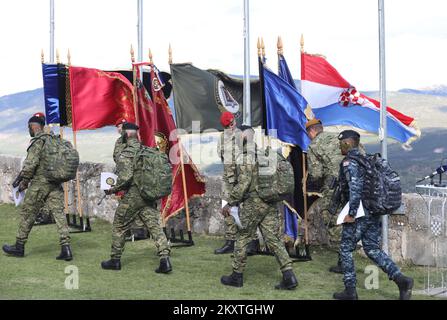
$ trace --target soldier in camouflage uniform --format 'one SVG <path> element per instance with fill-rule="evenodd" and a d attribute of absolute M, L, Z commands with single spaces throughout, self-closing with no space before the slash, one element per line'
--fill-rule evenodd
<path fill-rule="evenodd" d="M 332 196 L 334 190 L 331 187 L 332 182 L 337 178 L 340 164 L 343 157 L 340 153 L 338 139 L 338 135 L 334 133 L 325 132 L 321 121 L 317 119 L 311 119 L 306 124 L 306 128 L 308 135 L 312 141 L 309 147 L 307 155 L 308 175 L 308 182 L 317 184 L 321 186 L 319 192 L 322 196 L 313 203 L 308 213 L 310 217 L 321 217 L 328 234 L 329 246 L 338 250 L 341 236 L 341 226 L 336 224 L 336 217 L 328 212 Z M 329 268 L 330 272 L 342 273 L 340 258 L 337 265 Z"/>
<path fill-rule="evenodd" d="M 131 228 L 128 231 L 126 237 L 129 238 L 133 235 L 135 240 L 146 239 L 148 235 L 147 234 L 147 230 L 144 225 L 144 224 L 138 216 L 134 221 Z M 119 157 L 119 156 L 126 146 L 126 143 L 123 142 L 122 128 L 123 124 L 127 122 L 123 117 L 116 124 L 117 131 L 121 136 L 116 140 L 113 153 L 113 158 L 116 165 Z M 116 193 L 116 198 L 121 198 L 125 193 L 124 191 L 120 191 Z"/>
<path fill-rule="evenodd" d="M 160 266 L 154 271 L 158 273 L 167 273 L 173 270 L 169 259 L 170 251 L 170 247 L 161 226 L 161 217 L 156 207 L 155 201 L 148 201 L 142 198 L 138 189 L 133 180 L 133 161 L 135 156 L 141 145 L 137 137 L 138 126 L 131 123 L 124 123 L 123 128 L 124 133 L 123 135 L 126 146 L 118 157 L 117 166 L 117 173 L 118 177 L 117 184 L 109 190 L 105 191 L 108 196 L 119 191 L 126 191 L 125 195 L 120 199 L 118 208 L 116 209 L 112 229 L 111 260 L 101 262 L 102 269 L 121 270 L 121 264 L 120 260 L 125 244 L 125 234 L 137 216 L 142 220 L 147 229 L 151 232 L 160 258 Z"/>
<path fill-rule="evenodd" d="M 13 256 L 24 257 L 24 246 L 32 229 L 37 215 L 41 209 L 46 205 L 49 211 L 53 213 L 60 239 L 61 253 L 56 259 L 69 261 L 73 258 L 70 246 L 70 239 L 69 232 L 63 206 L 64 204 L 64 198 L 62 185 L 50 182 L 45 178 L 44 173 L 45 168 L 41 165 L 42 154 L 45 142 L 49 137 L 44 132 L 45 118 L 35 115 L 28 120 L 29 131 L 32 138 L 29 146 L 27 150 L 27 156 L 23 164 L 23 167 L 18 177 L 13 184 L 14 187 L 18 186 L 20 192 L 28 189 L 25 196 L 21 211 L 19 227 L 16 238 L 16 244 L 11 246 L 7 245 L 3 245 L 3 251 Z"/>
<path fill-rule="evenodd" d="M 278 203 L 267 203 L 262 200 L 257 193 L 256 189 L 257 183 L 257 170 L 255 153 L 256 145 L 253 140 L 254 132 L 252 128 L 243 126 L 243 152 L 238 157 L 236 170 L 238 180 L 231 190 L 228 203 L 224 210 L 229 210 L 231 206 L 235 206 L 239 205 L 241 209 L 240 218 L 243 228 L 239 231 L 235 245 L 233 263 L 233 271 L 231 275 L 221 277 L 221 283 L 225 285 L 239 287 L 243 287 L 243 272 L 245 268 L 247 257 L 246 250 L 249 243 L 259 227 L 269 248 L 275 256 L 278 262 L 283 275 L 283 280 L 274 288 L 278 289 L 292 289 L 296 287 L 298 283 L 296 278 L 292 269 L 292 262 L 278 233 L 280 226 L 280 219 L 277 207 Z"/>
<path fill-rule="evenodd" d="M 236 122 L 234 116 L 231 112 L 223 112 L 221 116 L 220 121 L 225 130 L 221 135 L 218 141 L 217 151 L 223 163 L 222 192 L 222 200 L 228 203 L 228 197 L 233 186 L 237 180 L 236 173 L 236 158 L 239 152 L 239 139 L 235 136 L 240 134 L 240 130 L 236 129 Z M 233 216 L 227 211 L 223 211 L 225 230 L 225 244 L 220 248 L 215 250 L 214 253 L 217 254 L 233 253 L 235 243 L 238 231 L 238 227 Z M 248 246 L 247 253 L 249 255 L 254 255 L 258 250 L 259 242 L 256 234 Z"/>
<path fill-rule="evenodd" d="M 355 219 L 362 197 L 366 169 L 356 160 L 353 157 L 357 158 L 363 156 L 359 149 L 360 134 L 352 130 L 344 130 L 339 136 L 341 153 L 345 156 L 340 166 L 339 177 L 339 181 L 343 199 L 349 203 L 349 213 L 344 219 L 340 251 L 344 280 L 345 290 L 338 293 L 334 293 L 334 298 L 341 300 L 354 300 L 358 299 L 356 288 L 356 276 L 352 253 L 355 249 L 358 241 L 362 241 L 364 251 L 369 258 L 373 261 L 388 275 L 389 279 L 394 281 L 399 288 L 401 300 L 407 300 L 411 298 L 411 292 L 413 285 L 413 279 L 405 276 L 401 272 L 399 268 L 390 258 L 387 254 L 380 249 L 381 235 L 381 217 L 371 212 L 367 206 L 367 202 L 364 202 L 364 206 L 365 216 Z"/>
<path fill-rule="evenodd" d="M 117 131 L 120 136 L 119 137 L 116 141 L 115 144 L 113 154 L 113 159 L 115 163 L 116 164 L 119 158 L 119 156 L 126 146 L 126 144 L 123 140 L 122 129 L 123 124 L 127 122 L 125 119 L 120 119 L 116 124 Z"/>

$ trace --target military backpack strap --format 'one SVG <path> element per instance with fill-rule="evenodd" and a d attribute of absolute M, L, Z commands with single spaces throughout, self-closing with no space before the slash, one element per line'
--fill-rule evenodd
<path fill-rule="evenodd" d="M 33 139 L 32 139 L 30 144 L 27 149 L 27 153 L 29 149 L 33 146 L 36 141 L 41 140 L 44 142 L 45 145 L 46 139 L 43 139 L 44 136 L 51 136 L 50 134 L 46 133 L 43 134 L 38 137 L 33 137 Z"/>
<path fill-rule="evenodd" d="M 139 156 L 140 156 L 143 149 L 143 145 L 140 145 L 138 149 L 135 151 L 133 159 L 132 164 L 133 169 L 135 170 L 137 162 L 138 162 Z"/>

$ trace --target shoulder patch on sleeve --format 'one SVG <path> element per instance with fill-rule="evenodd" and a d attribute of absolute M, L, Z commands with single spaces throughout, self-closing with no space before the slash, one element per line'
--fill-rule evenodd
<path fill-rule="evenodd" d="M 343 166 L 348 166 L 350 163 L 350 161 L 348 160 L 344 160 L 343 162 Z"/>

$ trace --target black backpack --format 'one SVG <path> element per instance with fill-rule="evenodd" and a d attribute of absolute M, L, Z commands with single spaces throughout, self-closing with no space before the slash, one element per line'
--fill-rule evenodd
<path fill-rule="evenodd" d="M 365 168 L 366 173 L 362 195 L 362 200 L 365 207 L 369 210 L 372 215 L 386 215 L 392 213 L 400 208 L 402 200 L 402 191 L 400 178 L 398 173 L 392 169 L 388 161 L 382 158 L 380 153 L 368 154 L 365 156 L 349 156 L 349 159 L 352 159 L 356 161 Z"/>

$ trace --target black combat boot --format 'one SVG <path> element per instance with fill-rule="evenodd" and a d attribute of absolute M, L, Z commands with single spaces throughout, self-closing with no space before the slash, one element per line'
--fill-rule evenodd
<path fill-rule="evenodd" d="M 234 249 L 235 240 L 226 240 L 225 244 L 220 248 L 215 250 L 214 253 L 216 254 L 220 254 L 233 253 Z"/>
<path fill-rule="evenodd" d="M 8 254 L 13 256 L 20 257 L 24 257 L 24 244 L 23 244 L 16 242 L 15 245 L 6 245 L 8 244 L 3 245 L 3 251 Z"/>
<path fill-rule="evenodd" d="M 113 259 L 112 257 L 112 259 L 105 261 L 101 262 L 101 266 L 103 269 L 110 270 L 121 270 L 121 266 L 120 259 Z"/>
<path fill-rule="evenodd" d="M 400 295 L 400 300 L 410 300 L 412 295 L 412 290 L 414 282 L 412 278 L 404 276 L 403 274 L 399 274 L 399 275 L 395 277 L 393 281 L 396 283 L 399 289 Z"/>
<path fill-rule="evenodd" d="M 275 286 L 275 289 L 282 290 L 291 290 L 295 288 L 298 284 L 298 282 L 293 270 L 287 270 L 283 272 L 283 278 L 281 282 Z"/>
<path fill-rule="evenodd" d="M 339 258 L 337 265 L 335 266 L 331 266 L 329 269 L 330 272 L 342 274 L 343 272 L 341 262 Z"/>
<path fill-rule="evenodd" d="M 248 256 L 252 256 L 257 254 L 259 250 L 260 244 L 258 239 L 254 240 L 252 240 L 249 244 L 246 251 Z"/>
<path fill-rule="evenodd" d="M 334 299 L 339 300 L 358 300 L 358 296 L 355 287 L 346 287 L 344 291 L 338 293 L 334 293 L 333 296 Z"/>
<path fill-rule="evenodd" d="M 221 283 L 228 286 L 241 287 L 243 286 L 243 275 L 244 274 L 233 271 L 231 275 L 227 276 L 222 276 L 221 279 Z"/>
<path fill-rule="evenodd" d="M 172 271 L 172 265 L 171 265 L 169 257 L 165 257 L 167 258 L 162 258 L 160 259 L 160 263 L 159 267 L 154 271 L 157 273 L 168 273 Z"/>
<path fill-rule="evenodd" d="M 56 257 L 57 260 L 61 260 L 70 261 L 73 259 L 72 252 L 70 246 L 71 245 L 62 245 L 61 247 L 61 251 L 60 255 Z"/>

